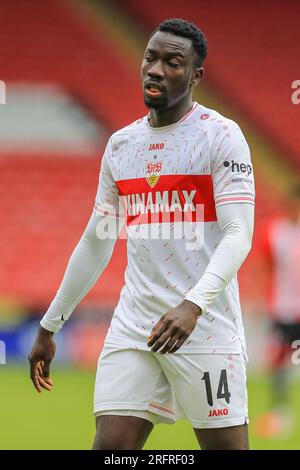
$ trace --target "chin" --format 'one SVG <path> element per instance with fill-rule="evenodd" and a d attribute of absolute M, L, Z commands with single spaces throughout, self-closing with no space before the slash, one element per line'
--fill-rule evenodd
<path fill-rule="evenodd" d="M 158 99 L 156 98 L 152 99 L 149 97 L 144 95 L 144 102 L 147 108 L 149 108 L 158 109 L 158 110 L 167 108 L 167 104 L 168 104 L 166 99 Z"/>

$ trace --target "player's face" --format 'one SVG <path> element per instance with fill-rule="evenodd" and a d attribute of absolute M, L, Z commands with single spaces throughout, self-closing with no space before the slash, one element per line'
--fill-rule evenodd
<path fill-rule="evenodd" d="M 180 102 L 190 94 L 192 86 L 199 81 L 199 72 L 195 68 L 195 58 L 192 43 L 190 39 L 163 32 L 157 31 L 150 39 L 146 48 L 141 68 L 141 74 L 144 93 L 144 102 L 148 108 L 163 109 L 169 108 Z"/>

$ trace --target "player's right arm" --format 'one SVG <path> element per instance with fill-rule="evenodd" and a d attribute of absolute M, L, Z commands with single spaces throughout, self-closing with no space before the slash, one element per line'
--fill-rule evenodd
<path fill-rule="evenodd" d="M 63 280 L 48 310 L 43 318 L 33 347 L 29 357 L 31 379 L 37 391 L 41 392 L 43 388 L 50 391 L 53 384 L 49 377 L 50 369 L 50 364 L 55 354 L 55 343 L 52 335 L 58 332 L 70 316 L 76 307 L 92 288 L 107 265 L 112 255 L 115 243 L 123 224 L 123 220 L 120 215 L 118 194 L 109 169 L 107 161 L 110 145 L 108 145 L 102 160 L 100 175 L 95 207 L 87 226 L 69 261 Z"/>

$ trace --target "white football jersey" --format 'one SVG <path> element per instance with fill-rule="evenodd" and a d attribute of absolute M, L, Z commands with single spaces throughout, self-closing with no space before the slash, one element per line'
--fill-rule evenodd
<path fill-rule="evenodd" d="M 121 292 L 106 339 L 107 343 L 148 350 L 147 339 L 153 327 L 168 310 L 180 304 L 202 276 L 222 236 L 218 226 L 216 211 L 218 205 L 236 203 L 254 203 L 254 182 L 249 148 L 238 125 L 215 111 L 194 103 L 193 107 L 179 122 L 165 127 L 155 128 L 151 127 L 146 116 L 113 134 L 108 143 L 102 161 L 95 207 L 95 211 L 100 214 L 124 214 L 126 221 L 128 261 L 125 276 L 125 284 Z M 197 326 L 177 353 L 240 353 L 245 347 L 237 278 L 235 277 L 197 320 Z"/>

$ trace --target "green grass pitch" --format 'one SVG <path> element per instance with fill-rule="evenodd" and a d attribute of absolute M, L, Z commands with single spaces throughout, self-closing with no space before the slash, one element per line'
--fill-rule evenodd
<path fill-rule="evenodd" d="M 94 373 L 72 369 L 62 369 L 54 366 L 52 377 L 55 383 L 55 387 L 51 393 L 44 392 L 40 395 L 35 392 L 28 377 L 28 368 L 19 366 L 15 368 L 4 364 L 0 369 L 0 395 L 1 399 L 0 408 L 0 449 L 90 449 L 93 440 L 94 430 L 94 421 L 92 413 L 93 399 Z M 183 450 L 198 449 L 197 444 L 190 425 L 186 422 L 181 421 L 174 425 L 160 425 L 155 428 L 147 442 L 145 449 Z M 250 425 L 251 449 L 299 449 L 300 421 L 300 382 L 293 381 L 291 392 L 291 396 L 296 419 L 296 426 L 289 438 L 261 439 L 254 435 L 252 427 Z M 268 408 L 268 386 L 264 377 L 251 375 L 248 380 L 249 390 L 250 420 Z"/>

